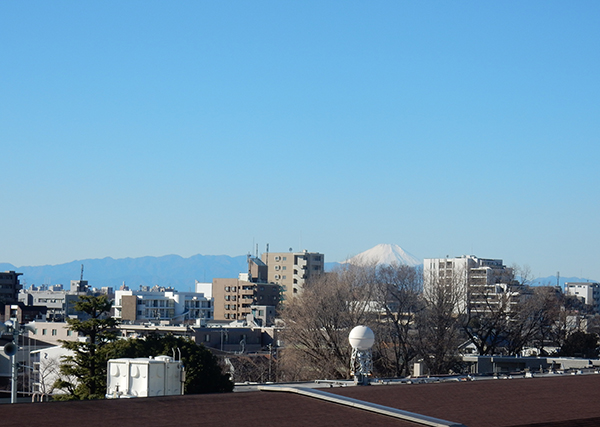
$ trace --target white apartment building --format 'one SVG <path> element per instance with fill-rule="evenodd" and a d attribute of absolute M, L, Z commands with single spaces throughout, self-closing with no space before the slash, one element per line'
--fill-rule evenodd
<path fill-rule="evenodd" d="M 425 294 L 432 291 L 436 285 L 452 286 L 457 293 L 458 297 L 457 311 L 461 312 L 482 313 L 488 312 L 501 304 L 508 304 L 512 306 L 518 303 L 522 288 L 513 281 L 511 269 L 504 266 L 502 259 L 485 259 L 470 255 L 465 255 L 460 257 L 450 258 L 424 259 L 423 279 Z"/>
<path fill-rule="evenodd" d="M 120 290 L 115 292 L 114 317 L 123 321 L 134 323 L 156 322 L 164 324 L 180 324 L 188 322 L 193 322 L 203 324 L 213 318 L 213 308 L 212 299 L 206 297 L 203 293 L 191 292 L 179 292 L 174 290 L 164 291 L 144 291 Z"/>
<path fill-rule="evenodd" d="M 600 284 L 596 282 L 565 282 L 565 294 L 575 296 L 582 300 L 586 304 L 592 306 L 596 312 L 600 312 Z"/>

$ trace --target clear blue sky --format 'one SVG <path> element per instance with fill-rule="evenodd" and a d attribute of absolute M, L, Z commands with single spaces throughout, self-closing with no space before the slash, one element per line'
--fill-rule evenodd
<path fill-rule="evenodd" d="M 380 243 L 396 243 L 419 258 L 472 254 L 530 266 L 535 277 L 556 274 L 600 280 L 600 167 L 600 1 L 530 1 L 474 2 L 422 1 L 5 1 L 0 3 L 0 140 L 2 159 L 0 186 L 0 260 L 17 266 L 55 264 L 87 258 L 209 254 L 243 255 L 269 242 L 271 251 L 307 249 L 324 253 L 327 261 L 340 261 Z"/>

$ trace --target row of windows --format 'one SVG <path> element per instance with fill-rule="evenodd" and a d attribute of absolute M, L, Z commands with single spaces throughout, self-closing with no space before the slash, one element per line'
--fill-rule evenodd
<path fill-rule="evenodd" d="M 51 335 L 53 336 L 57 336 L 58 334 L 58 333 L 57 329 L 51 329 Z M 48 335 L 48 330 L 46 329 L 42 329 L 41 331 L 41 335 L 45 336 Z M 67 330 L 66 334 L 68 335 L 66 336 L 72 336 L 73 332 L 72 330 Z"/>

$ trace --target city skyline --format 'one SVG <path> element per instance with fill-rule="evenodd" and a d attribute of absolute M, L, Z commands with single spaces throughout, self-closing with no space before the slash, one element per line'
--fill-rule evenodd
<path fill-rule="evenodd" d="M 184 1 L 173 4 L 150 1 L 86 3 L 33 1 L 0 3 L 0 33 L 5 67 L 0 68 L 0 139 L 3 149 L 0 263 L 24 266 L 59 264 L 89 258 L 211 254 L 242 255 L 269 244 L 272 252 L 309 250 L 324 253 L 327 261 L 341 262 L 379 243 L 396 243 L 421 259 L 470 254 L 528 266 L 536 278 L 560 274 L 600 280 L 598 210 L 600 202 L 599 141 L 599 27 L 600 5 L 589 0 L 572 4 L 536 1 L 527 3 L 341 2 L 286 4 L 271 1 L 218 3 Z"/>

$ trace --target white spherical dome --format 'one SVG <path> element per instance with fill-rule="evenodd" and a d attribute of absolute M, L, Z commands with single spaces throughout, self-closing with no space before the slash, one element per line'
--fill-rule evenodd
<path fill-rule="evenodd" d="M 350 345 L 354 348 L 358 350 L 368 350 L 373 346 L 375 337 L 373 332 L 368 326 L 359 325 L 352 329 L 349 335 L 349 339 Z"/>

